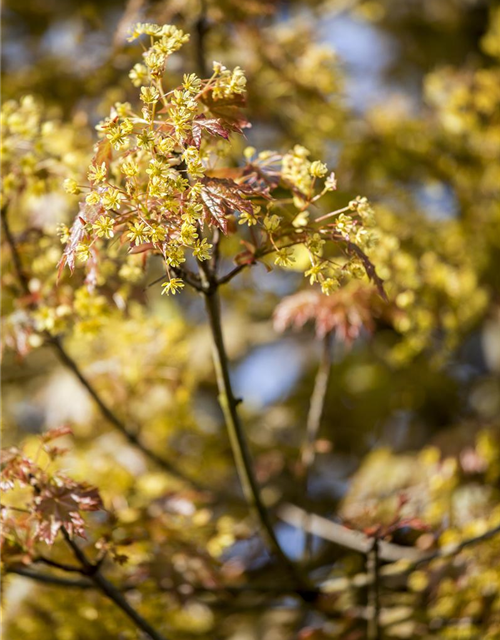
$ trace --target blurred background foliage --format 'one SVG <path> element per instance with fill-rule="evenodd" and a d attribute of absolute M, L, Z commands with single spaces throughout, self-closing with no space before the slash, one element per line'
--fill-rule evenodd
<path fill-rule="evenodd" d="M 164 300 L 158 286 L 145 287 L 162 273 L 153 260 L 145 272 L 140 254 L 122 263 L 110 253 L 97 295 L 90 295 L 77 274 L 55 286 L 61 247 L 55 225 L 73 220 L 78 200 L 62 191 L 63 178 L 84 176 L 95 138 L 93 128 L 115 102 L 133 99 L 134 91 L 127 76 L 139 51 L 125 42 L 129 25 L 138 21 L 172 23 L 192 34 L 190 44 L 172 59 L 170 84 L 194 69 L 203 76 L 214 60 L 244 69 L 248 79 L 248 145 L 282 152 L 299 142 L 335 169 L 340 187 L 330 198 L 333 209 L 361 192 L 374 204 L 381 240 L 371 256 L 386 284 L 389 301 L 365 302 L 374 324 L 350 344 L 334 335 L 332 371 L 307 496 L 296 479 L 308 408 L 322 348 L 312 328 L 276 333 L 271 319 L 280 300 L 309 285 L 294 271 L 265 273 L 261 265 L 233 280 L 224 293 L 224 323 L 233 372 L 263 494 L 271 510 L 288 501 L 361 529 L 402 517 L 417 518 L 430 528 L 416 540 L 423 549 L 478 535 L 500 523 L 500 8 L 488 0 L 329 0 L 277 2 L 261 0 L 99 0 L 5 0 L 3 15 L 3 102 L 11 131 L 40 127 L 40 142 L 14 153 L 5 135 L 4 146 L 22 172 L 4 170 L 4 191 L 18 193 L 11 223 L 37 310 L 19 287 L 7 246 L 3 253 L 3 393 L 4 443 L 32 446 L 42 430 L 70 423 L 76 436 L 61 465 L 77 479 L 97 485 L 114 517 L 112 539 L 128 557 L 126 565 L 109 565 L 109 575 L 129 585 L 133 603 L 171 638 L 282 639 L 286 638 L 365 638 L 364 590 L 343 586 L 325 596 L 324 613 L 306 612 L 294 598 L 248 590 L 224 591 L 222 585 L 278 585 L 284 581 L 263 548 L 247 510 L 234 500 L 215 500 L 161 469 L 103 419 L 85 390 L 44 343 L 43 332 L 63 333 L 67 350 L 123 421 L 140 427 L 142 441 L 207 490 L 238 492 L 238 484 L 217 397 L 201 301 L 189 294 Z M 500 540 L 493 538 L 446 560 L 439 560 L 411 573 L 408 580 L 384 584 L 381 595 L 383 638 L 500 638 Z M 93 590 L 73 592 L 10 575 L 5 578 L 5 638 L 34 639 L 137 638 L 127 621 Z M 312 561 L 317 580 L 332 581 L 363 571 L 361 558 L 317 538 Z M 301 558 L 303 532 L 276 520 L 280 540 L 292 558 Z M 410 527 L 398 532 L 402 544 L 414 544 Z M 96 539 L 110 522 L 93 521 Z M 35 314 L 36 330 L 27 329 L 29 314 Z M 19 102 L 28 93 L 42 104 Z M 53 125 L 38 125 L 40 111 Z M 233 163 L 243 150 L 235 144 Z"/>

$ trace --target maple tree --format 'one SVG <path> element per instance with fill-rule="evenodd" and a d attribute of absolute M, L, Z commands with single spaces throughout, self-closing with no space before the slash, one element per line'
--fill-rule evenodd
<path fill-rule="evenodd" d="M 293 2 L 286 17 L 276 3 L 215 1 L 204 3 L 128 3 L 114 42 L 91 75 L 69 64 L 62 83 L 58 56 L 44 76 L 42 55 L 32 62 L 33 75 L 19 69 L 7 75 L 3 110 L 2 201 L 6 421 L 12 432 L 2 455 L 2 548 L 8 636 L 199 638 L 276 635 L 302 638 L 469 637 L 495 638 L 498 631 L 498 443 L 494 337 L 498 276 L 498 12 L 458 15 L 452 1 L 441 15 L 424 1 L 418 27 L 431 32 L 437 18 L 452 32 L 475 33 L 476 58 L 466 67 L 449 52 L 449 66 L 436 71 L 441 44 L 420 61 L 427 108 L 410 110 L 390 101 L 357 114 L 339 98 L 343 79 L 333 52 L 314 38 L 336 3 L 309 2 L 311 29 L 302 18 L 303 3 Z M 412 7 L 353 2 L 352 16 L 396 38 L 414 37 Z M 22 433 L 31 419 L 18 412 L 32 406 L 47 406 L 44 423 Z M 484 350 L 488 370 L 471 358 L 480 336 L 494 346 Z M 19 402 L 18 366 L 34 391 Z M 457 211 L 453 218 L 431 217 L 436 206 L 446 209 L 451 198 Z M 288 391 L 272 395 L 274 378 L 289 376 Z M 37 598 L 15 595 L 21 583 Z M 251 359 L 267 354 L 255 375 Z M 51 22 L 51 6 L 39 9 Z"/>

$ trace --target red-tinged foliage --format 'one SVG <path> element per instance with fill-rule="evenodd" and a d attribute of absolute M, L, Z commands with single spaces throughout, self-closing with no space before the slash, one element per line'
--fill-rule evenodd
<path fill-rule="evenodd" d="M 388 300 L 383 284 L 383 280 L 378 275 L 374 265 L 364 252 L 359 246 L 345 238 L 342 238 L 346 241 L 348 252 L 356 255 L 361 261 L 368 277 L 375 285 L 380 296 L 387 302 Z"/>
<path fill-rule="evenodd" d="M 230 179 L 210 178 L 203 179 L 203 187 L 201 191 L 201 197 L 207 223 L 217 227 L 226 235 L 228 231 L 228 222 L 227 217 L 236 212 L 240 212 L 244 211 L 251 215 L 253 212 L 253 204 L 242 196 L 253 196 L 258 195 L 254 190 L 248 187 L 241 185 Z"/>
<path fill-rule="evenodd" d="M 0 486 L 1 490 L 5 491 L 13 488 L 16 482 L 23 486 L 29 485 L 38 467 L 29 458 L 25 457 L 18 448 L 13 447 L 0 452 L 1 477 Z"/>
<path fill-rule="evenodd" d="M 107 138 L 104 138 L 96 144 L 96 152 L 92 160 L 92 163 L 97 166 L 99 166 L 104 162 L 108 170 L 112 160 L 112 146 L 110 142 Z"/>
<path fill-rule="evenodd" d="M 316 290 L 306 290 L 285 298 L 276 308 L 274 314 L 274 326 L 277 331 L 282 332 L 290 326 L 296 330 L 302 329 L 307 322 L 314 322 L 316 337 L 321 338 L 334 331 L 337 339 L 349 345 L 359 336 L 362 330 L 372 334 L 375 326 L 373 314 L 376 301 L 376 292 L 373 288 L 360 286 L 355 289 L 342 289 L 327 296 Z"/>
<path fill-rule="evenodd" d="M 104 210 L 100 205 L 95 206 L 84 203 L 79 203 L 80 211 L 74 221 L 70 231 L 70 237 L 66 245 L 62 256 L 58 264 L 58 272 L 59 278 L 66 264 L 69 268 L 72 274 L 75 268 L 75 263 L 78 246 L 86 237 L 86 228 L 87 224 L 92 224 Z"/>
<path fill-rule="evenodd" d="M 85 483 L 78 483 L 66 478 L 59 476 L 58 480 L 65 483 L 60 485 L 47 484 L 34 499 L 34 513 L 36 520 L 36 537 L 47 544 L 52 545 L 60 529 L 64 528 L 70 536 L 77 535 L 85 538 L 85 523 L 80 512 L 87 511 L 95 511 L 102 508 L 102 502 L 97 489 L 90 486 Z"/>
<path fill-rule="evenodd" d="M 51 429 L 43 433 L 41 437 L 43 442 L 47 443 L 55 439 L 68 435 L 72 435 L 72 429 L 67 425 L 63 425 L 63 426 Z"/>
<path fill-rule="evenodd" d="M 202 114 L 196 118 L 193 122 L 189 143 L 199 149 L 201 145 L 202 137 L 202 133 L 205 132 L 212 136 L 218 136 L 228 140 L 230 132 L 234 131 L 242 133 L 241 127 L 235 124 L 224 123 L 220 118 L 207 118 Z"/>
<path fill-rule="evenodd" d="M 256 163 L 249 163 L 244 167 L 243 175 L 245 179 L 245 183 L 253 188 L 258 190 L 264 194 L 268 195 L 279 186 L 281 178 L 281 173 L 278 168 L 274 168 L 268 164 L 264 166 Z M 281 156 L 276 156 L 276 160 L 281 160 Z"/>
<path fill-rule="evenodd" d="M 39 464 L 38 459 L 42 450 L 47 453 L 51 462 L 66 451 L 47 444 L 53 440 L 72 432 L 68 427 L 64 426 L 49 431 L 40 437 L 40 449 L 34 460 L 29 457 L 20 449 L 14 447 L 1 451 L 1 486 L 4 491 L 11 491 L 17 487 L 30 487 L 29 496 L 23 495 L 22 503 L 16 503 L 15 507 L 8 504 L 2 506 L 2 529 L 0 540 L 5 556 L 19 556 L 28 557 L 32 555 L 37 541 L 51 545 L 62 528 L 71 536 L 78 535 L 85 538 L 85 522 L 81 513 L 103 509 L 102 501 L 96 488 L 84 482 L 77 482 L 58 471 L 50 472 L 50 466 Z"/>
<path fill-rule="evenodd" d="M 245 128 L 250 128 L 251 126 L 246 117 L 241 110 L 246 106 L 246 100 L 244 95 L 239 94 L 226 98 L 214 98 L 212 90 L 205 93 L 201 98 L 202 103 L 207 107 L 213 116 L 221 120 L 226 127 L 230 127 L 232 131 L 240 131 Z"/>

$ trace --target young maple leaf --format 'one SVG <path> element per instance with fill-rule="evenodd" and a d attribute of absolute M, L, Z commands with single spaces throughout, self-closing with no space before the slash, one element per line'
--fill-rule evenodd
<path fill-rule="evenodd" d="M 239 212 L 244 211 L 251 215 L 253 214 L 253 207 L 251 202 L 243 198 L 242 196 L 258 195 L 252 189 L 247 186 L 238 184 L 231 179 L 209 178 L 204 178 L 201 193 L 201 199 L 204 209 L 206 218 L 209 224 L 216 226 L 226 235 L 228 231 L 228 223 L 227 216 L 235 212 Z"/>
<path fill-rule="evenodd" d="M 70 236 L 58 265 L 58 276 L 59 278 L 65 266 L 69 267 L 71 273 L 73 273 L 75 268 L 75 262 L 78 245 L 80 244 L 87 234 L 86 230 L 87 224 L 91 224 L 105 211 L 101 205 L 89 205 L 86 203 L 80 203 L 80 211 L 74 221 L 70 231 Z"/>
<path fill-rule="evenodd" d="M 240 109 L 246 106 L 246 101 L 245 96 L 241 94 L 237 94 L 230 97 L 222 98 L 222 97 L 215 99 L 212 91 L 209 91 L 201 97 L 201 100 L 210 111 L 212 115 L 219 119 L 225 126 L 232 127 L 237 131 L 242 129 L 252 127 Z"/>
<path fill-rule="evenodd" d="M 35 498 L 35 515 L 37 519 L 36 535 L 38 539 L 50 545 L 54 543 L 55 538 L 60 529 L 64 528 L 70 536 L 79 535 L 85 538 L 84 521 L 80 512 L 98 510 L 102 508 L 102 502 L 98 490 L 84 483 L 77 483 L 65 478 L 65 484 L 60 485 L 50 484 L 44 487 Z"/>
<path fill-rule="evenodd" d="M 289 326 L 300 330 L 308 321 L 314 321 L 316 336 L 322 338 L 332 331 L 336 331 L 336 338 L 349 345 L 358 337 L 362 329 L 372 334 L 374 328 L 373 315 L 375 311 L 376 296 L 373 287 L 359 287 L 354 290 L 350 289 L 341 289 L 332 294 L 327 296 L 316 290 L 306 290 L 285 298 L 281 302 L 275 309 L 274 318 L 274 326 L 277 331 L 282 332 Z"/>
<path fill-rule="evenodd" d="M 44 443 L 47 443 L 51 441 L 60 437 L 72 434 L 72 428 L 66 425 L 62 425 L 64 426 L 54 428 L 47 431 L 42 434 L 41 438 Z"/>
<path fill-rule="evenodd" d="M 281 175 L 279 170 L 271 165 L 272 166 L 261 166 L 256 163 L 249 163 L 244 167 L 243 175 L 245 178 L 245 184 L 268 195 L 279 186 L 281 179 Z M 281 155 L 276 157 L 281 160 Z"/>
<path fill-rule="evenodd" d="M 37 466 L 16 447 L 10 447 L 12 448 L 0 451 L 0 464 L 1 468 L 0 479 L 0 490 L 5 491 L 13 488 L 16 481 L 25 486 L 30 484 L 30 480 L 32 476 L 37 470 Z"/>
<path fill-rule="evenodd" d="M 191 137 L 188 142 L 192 145 L 199 149 L 201 145 L 202 133 L 204 131 L 213 136 L 218 136 L 228 140 L 230 132 L 234 131 L 239 133 L 243 133 L 241 127 L 234 123 L 224 123 L 220 118 L 207 118 L 203 115 L 199 115 L 192 123 Z"/>

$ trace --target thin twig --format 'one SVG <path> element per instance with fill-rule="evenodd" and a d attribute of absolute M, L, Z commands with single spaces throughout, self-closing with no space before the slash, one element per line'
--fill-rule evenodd
<path fill-rule="evenodd" d="M 60 562 L 55 561 L 49 558 L 43 556 L 39 556 L 33 559 L 33 563 L 42 563 L 57 569 L 67 572 L 77 573 L 81 573 L 81 568 L 70 565 Z"/>
<path fill-rule="evenodd" d="M 393 563 L 380 568 L 380 576 L 387 577 L 407 575 L 417 568 L 434 560 L 452 557 L 468 547 L 488 540 L 500 534 L 500 524 L 477 536 L 466 539 L 458 543 L 447 545 L 430 552 L 425 552 L 418 549 L 381 540 L 378 543 L 378 560 Z M 373 547 L 373 538 L 359 531 L 353 530 L 315 514 L 309 514 L 308 529 L 312 533 L 341 547 L 367 555 Z M 336 578 L 325 582 L 322 586 L 327 592 L 342 590 L 350 587 L 361 588 L 369 584 L 372 578 L 365 574 L 359 574 L 351 578 Z M 287 503 L 279 509 L 277 515 L 285 522 L 299 528 L 303 528 L 305 511 L 299 507 Z M 396 564 L 403 560 L 403 565 Z"/>
<path fill-rule="evenodd" d="M 233 279 L 239 273 L 245 268 L 249 265 L 246 264 L 241 264 L 237 266 L 224 276 L 220 277 L 217 282 L 218 286 L 226 283 Z"/>
<path fill-rule="evenodd" d="M 44 337 L 44 342 L 53 348 L 62 364 L 75 375 L 75 376 L 86 389 L 97 405 L 104 418 L 126 437 L 128 441 L 161 468 L 172 476 L 176 477 L 199 491 L 208 490 L 205 486 L 187 475 L 172 462 L 159 455 L 142 442 L 137 434 L 138 429 L 127 426 L 106 403 L 93 385 L 83 373 L 77 363 L 69 354 L 63 344 L 62 339 L 45 332 Z M 1 209 L 2 228 L 12 256 L 14 271 L 23 291 L 27 296 L 31 295 L 29 287 L 29 279 L 23 267 L 21 257 L 8 222 L 6 204 Z"/>
<path fill-rule="evenodd" d="M 1 207 L 1 214 L 2 229 L 11 252 L 15 272 L 23 290 L 26 295 L 30 295 L 29 283 L 29 279 L 24 270 L 19 252 L 18 251 L 7 217 L 7 204 Z"/>
<path fill-rule="evenodd" d="M 89 561 L 83 551 L 71 538 L 65 529 L 63 529 L 63 534 L 68 545 L 71 549 L 75 557 L 81 564 L 83 571 L 102 593 L 112 601 L 132 620 L 137 627 L 148 635 L 154 640 L 168 640 L 160 633 L 145 620 L 129 603 L 118 588 L 116 587 L 101 574 L 98 568 Z"/>
<path fill-rule="evenodd" d="M 301 471 L 304 494 L 306 499 L 309 491 L 310 475 L 315 460 L 316 442 L 318 435 L 324 410 L 327 393 L 332 361 L 332 333 L 327 333 L 323 340 L 321 360 L 315 379 L 306 426 L 306 439 L 302 449 L 300 473 Z M 304 546 L 304 560 L 310 560 L 312 555 L 312 549 L 313 537 L 312 533 L 307 530 L 307 526 L 304 526 L 305 533 Z"/>
<path fill-rule="evenodd" d="M 228 585 L 217 587 L 209 587 L 188 584 L 182 585 L 185 590 L 174 587 L 166 587 L 159 585 L 158 590 L 162 592 L 187 595 L 210 596 L 229 596 L 233 598 L 246 594 L 260 594 L 280 598 L 288 594 L 295 594 L 297 589 L 289 584 L 279 585 L 260 585 L 256 584 Z M 77 580 L 65 578 L 52 574 L 37 571 L 24 567 L 15 566 L 6 568 L 5 572 L 22 576 L 37 581 L 58 586 L 65 586 L 86 589 L 96 589 L 96 585 L 88 579 Z M 129 583 L 118 589 L 125 593 L 129 591 L 136 590 L 138 585 Z M 78 573 L 82 573 L 82 569 L 78 569 Z M 317 589 L 318 596 L 321 591 Z"/>
<path fill-rule="evenodd" d="M 281 506 L 277 515 L 284 521 L 298 528 L 303 528 L 306 521 L 307 531 L 317 536 L 343 547 L 366 555 L 372 548 L 372 538 L 361 532 L 351 529 L 315 514 L 309 514 L 304 510 L 294 505 L 289 504 Z M 379 558 L 385 561 L 394 562 L 400 560 L 417 561 L 424 557 L 423 552 L 412 547 L 407 547 L 384 541 L 379 541 Z"/>
<path fill-rule="evenodd" d="M 97 405 L 101 413 L 106 419 L 110 423 L 126 438 L 128 442 L 139 450 L 158 466 L 171 475 L 187 483 L 197 490 L 202 491 L 207 490 L 205 486 L 200 483 L 186 474 L 174 463 L 161 456 L 143 442 L 141 440 L 137 434 L 138 429 L 133 430 L 124 423 L 104 401 L 96 389 L 82 372 L 77 364 L 71 357 L 63 346 L 60 338 L 50 336 L 46 340 L 56 351 L 61 362 L 70 370 L 86 389 Z"/>
<path fill-rule="evenodd" d="M 368 608 L 369 616 L 367 622 L 367 636 L 368 640 L 380 640 L 381 636 L 380 619 L 380 577 L 379 552 L 379 540 L 376 535 L 373 539 L 372 548 L 367 556 L 367 572 L 371 577 L 368 593 Z"/>
<path fill-rule="evenodd" d="M 50 585 L 68 588 L 89 589 L 95 588 L 95 585 L 90 581 L 86 579 L 69 579 L 42 572 L 33 571 L 28 568 L 20 567 L 13 567 L 6 570 L 7 573 L 15 574 L 35 581 Z"/>

